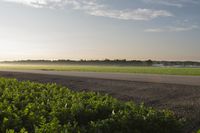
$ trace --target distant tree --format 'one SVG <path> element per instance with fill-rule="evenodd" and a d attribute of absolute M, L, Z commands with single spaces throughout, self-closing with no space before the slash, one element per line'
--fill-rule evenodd
<path fill-rule="evenodd" d="M 146 61 L 146 63 L 148 66 L 152 66 L 153 65 L 153 61 L 150 59 Z"/>
<path fill-rule="evenodd" d="M 106 62 L 110 62 L 110 60 L 108 59 L 103 60 Z"/>

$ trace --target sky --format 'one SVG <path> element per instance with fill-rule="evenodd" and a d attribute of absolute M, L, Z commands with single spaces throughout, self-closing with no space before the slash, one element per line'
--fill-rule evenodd
<path fill-rule="evenodd" d="M 200 61 L 200 0 L 0 0 L 0 60 L 13 60 L 36 59 L 71 59 L 75 60 L 84 59 L 112 59 L 145 60 L 149 59 L 156 60 L 181 60 Z"/>

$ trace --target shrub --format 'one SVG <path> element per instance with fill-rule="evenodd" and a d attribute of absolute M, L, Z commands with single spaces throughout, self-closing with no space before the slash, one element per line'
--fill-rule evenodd
<path fill-rule="evenodd" d="M 138 106 L 130 102 L 122 102 L 115 99 L 110 96 L 92 92 L 74 92 L 64 87 L 53 84 L 43 84 L 30 82 L 28 81 L 20 82 L 15 79 L 8 79 L 0 78 L 0 132 L 15 133 L 13 132 L 26 133 L 35 133 L 33 132 L 42 133 L 80 133 L 148 133 L 180 133 L 181 123 L 170 111 L 157 111 L 151 108 L 146 107 L 143 105 Z"/>

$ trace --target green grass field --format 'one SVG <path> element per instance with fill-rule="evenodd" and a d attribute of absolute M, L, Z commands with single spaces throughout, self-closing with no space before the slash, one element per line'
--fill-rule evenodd
<path fill-rule="evenodd" d="M 0 64 L 0 69 L 5 70 L 5 69 L 24 70 L 44 70 L 63 71 L 72 71 L 91 72 L 105 72 L 124 73 L 130 73 L 149 74 L 154 74 L 171 75 L 181 75 L 196 76 L 200 76 L 200 68 L 184 68 L 166 67 L 133 67 L 127 66 L 129 67 L 121 66 L 96 66 L 78 65 L 10 65 L 2 64 L 1 66 Z"/>

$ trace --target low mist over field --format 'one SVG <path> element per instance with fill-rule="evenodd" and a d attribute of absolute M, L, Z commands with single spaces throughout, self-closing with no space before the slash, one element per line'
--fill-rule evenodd
<path fill-rule="evenodd" d="M 87 72 L 118 73 L 130 73 L 147 74 L 178 75 L 199 76 L 200 74 L 200 62 L 193 62 L 189 61 L 183 62 L 178 61 L 174 62 L 164 61 L 156 61 L 148 60 L 144 61 L 136 60 L 129 61 L 123 60 L 111 60 L 105 59 L 107 60 L 82 60 L 78 61 L 72 60 L 52 60 L 54 61 L 48 60 L 32 60 L 10 61 L 5 61 L 0 63 L 0 70 L 4 70 L 8 71 L 19 70 L 31 70 L 54 71 L 58 71 L 79 72 Z"/>
<path fill-rule="evenodd" d="M 150 60 L 128 60 L 124 59 L 122 60 L 118 59 L 112 60 L 108 59 L 102 60 L 82 60 L 84 59 L 78 60 L 67 60 L 61 59 L 63 60 L 26 60 L 8 61 L 2 61 L 1 60 L 0 65 L 4 66 L 9 65 L 93 65 L 118 66 L 147 66 L 162 67 L 166 67 L 164 66 L 171 67 L 200 67 L 200 62 L 190 61 L 155 61 L 148 59 Z"/>

